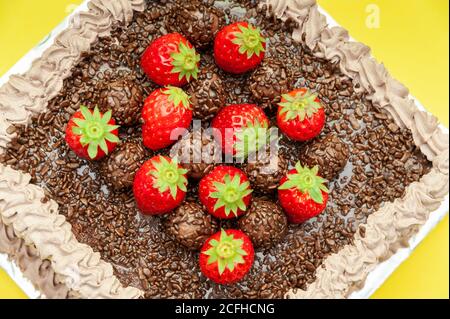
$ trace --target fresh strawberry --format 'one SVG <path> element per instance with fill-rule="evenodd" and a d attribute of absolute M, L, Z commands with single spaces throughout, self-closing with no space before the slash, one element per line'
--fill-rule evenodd
<path fill-rule="evenodd" d="M 256 68 L 264 58 L 266 45 L 266 39 L 262 37 L 260 29 L 254 27 L 246 22 L 238 22 L 227 26 L 220 30 L 215 38 L 214 49 L 214 54 L 216 63 L 219 67 L 228 72 L 234 74 L 241 74 Z"/>
<path fill-rule="evenodd" d="M 141 67 L 150 79 L 157 84 L 163 86 L 171 85 L 180 87 L 186 84 L 193 78 L 197 78 L 200 55 L 196 53 L 194 47 L 190 44 L 188 40 L 178 33 L 171 33 L 158 38 L 151 43 L 144 53 L 141 59 Z"/>
<path fill-rule="evenodd" d="M 252 191 L 247 177 L 241 170 L 232 166 L 228 166 L 222 165 L 215 168 L 199 182 L 199 198 L 209 213 L 218 218 L 225 219 L 231 219 L 239 216 L 245 213 L 250 203 Z"/>
<path fill-rule="evenodd" d="M 301 166 L 300 162 L 298 162 L 293 170 L 292 170 L 280 181 L 280 185 L 278 189 L 278 198 L 290 222 L 295 223 L 302 223 L 309 219 L 318 215 L 325 209 L 327 203 L 329 191 L 325 185 L 326 180 L 319 176 L 318 175 L 318 166 L 313 167 L 312 169 Z"/>
<path fill-rule="evenodd" d="M 230 154 L 235 155 L 240 158 L 245 157 L 250 153 L 257 151 L 266 144 L 268 136 L 268 131 L 269 121 L 263 110 L 255 105 L 251 104 L 238 104 L 223 107 L 213 120 L 212 125 L 216 139 L 221 142 L 221 146 L 225 154 Z"/>
<path fill-rule="evenodd" d="M 72 116 L 67 125 L 65 139 L 69 147 L 81 158 L 92 160 L 98 160 L 113 151 L 119 142 L 118 133 L 119 126 L 115 125 L 115 121 L 112 117 L 111 111 L 102 114 L 97 107 L 93 111 L 82 105 L 79 110 Z"/>
<path fill-rule="evenodd" d="M 186 176 L 187 170 L 183 169 L 176 161 L 164 156 L 155 156 L 143 164 L 136 174 L 133 183 L 133 192 L 138 207 L 141 212 L 146 215 L 157 215 L 170 212 L 181 204 L 185 197 L 187 190 L 186 186 L 188 182 Z"/>
<path fill-rule="evenodd" d="M 143 137 L 143 142 L 145 146 L 153 150 L 158 150 L 167 147 L 176 142 L 176 136 L 170 136 L 178 129 L 185 129 L 189 128 L 193 115 L 192 107 L 189 100 L 189 96 L 180 88 L 170 86 L 165 88 L 155 90 L 146 100 L 142 112 L 142 117 L 144 124 L 142 129 Z"/>
<path fill-rule="evenodd" d="M 277 116 L 277 122 L 278 126 L 285 135 L 294 140 L 301 141 L 309 140 L 319 135 L 323 128 L 325 123 L 325 113 L 324 108 L 321 102 L 318 98 L 316 94 L 312 94 L 307 88 L 300 88 L 282 96 L 282 99 L 279 105 Z"/>
<path fill-rule="evenodd" d="M 252 266 L 254 259 L 254 249 L 251 240 L 242 231 L 230 229 L 226 230 L 223 229 L 207 239 L 201 250 L 199 258 L 200 269 L 205 276 L 214 282 L 220 284 L 231 284 L 240 281 L 249 271 Z"/>

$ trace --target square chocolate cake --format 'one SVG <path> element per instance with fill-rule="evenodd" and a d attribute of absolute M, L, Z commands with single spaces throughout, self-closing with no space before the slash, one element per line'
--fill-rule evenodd
<path fill-rule="evenodd" d="M 0 89 L 0 253 L 7 253 L 40 292 L 49 298 L 345 298 L 362 287 L 371 270 L 406 245 L 448 194 L 448 136 L 433 116 L 418 108 L 405 87 L 397 81 L 371 55 L 369 47 L 350 39 L 346 29 L 329 27 L 315 0 L 192 0 L 90 0 L 87 11 L 79 13 L 24 75 L 14 75 Z"/>

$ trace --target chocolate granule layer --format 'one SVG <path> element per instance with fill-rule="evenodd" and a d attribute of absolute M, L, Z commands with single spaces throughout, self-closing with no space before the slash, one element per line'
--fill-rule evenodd
<path fill-rule="evenodd" d="M 305 86 L 318 93 L 326 109 L 327 121 L 322 136 L 333 133 L 351 148 L 345 169 L 329 184 L 331 191 L 327 208 L 321 215 L 301 225 L 288 225 L 287 236 L 269 249 L 257 248 L 254 266 L 244 280 L 234 285 L 222 286 L 211 283 L 200 273 L 196 253 L 186 249 L 171 238 L 159 217 L 144 217 L 138 213 L 131 191 L 116 191 L 104 182 L 98 164 L 79 159 L 69 150 L 64 141 L 64 128 L 71 115 L 83 104 L 91 107 L 95 106 L 101 93 L 99 87 L 101 81 L 113 81 L 126 77 L 142 88 L 145 96 L 157 87 L 146 78 L 139 66 L 140 57 L 150 41 L 166 32 L 165 17 L 176 14 L 172 9 L 174 1 L 149 1 L 144 13 L 136 13 L 130 26 L 115 26 L 109 37 L 100 38 L 72 71 L 72 75 L 66 80 L 60 94 L 49 103 L 47 112 L 35 116 L 28 126 L 15 126 L 17 136 L 0 157 L 1 162 L 14 168 L 31 174 L 32 182 L 44 188 L 48 197 L 59 203 L 59 213 L 65 215 L 78 241 L 89 245 L 113 266 L 115 274 L 124 286 L 131 285 L 144 290 L 146 298 L 260 298 L 283 297 L 289 289 L 305 289 L 315 278 L 315 271 L 327 256 L 352 243 L 354 233 L 382 203 L 401 197 L 410 183 L 417 181 L 430 170 L 430 164 L 413 143 L 411 132 L 397 126 L 388 114 L 376 108 L 366 97 L 364 93 L 356 92 L 352 80 L 340 72 L 338 63 L 317 58 L 301 44 L 295 43 L 290 35 L 295 25 L 291 22 L 284 24 L 266 14 L 266 8 L 257 8 L 253 1 L 225 2 L 219 1 L 214 5 L 224 10 L 227 21 L 249 20 L 264 31 L 270 42 L 266 54 L 267 58 L 284 61 L 293 72 L 292 76 L 296 87 Z M 226 103 L 256 103 L 247 84 L 250 75 L 230 76 L 219 70 L 226 92 Z M 280 141 L 282 153 L 291 167 L 297 161 L 303 145 L 291 141 L 284 137 Z M 119 129 L 122 142 L 132 141 L 142 145 L 140 126 Z M 190 180 L 187 198 L 191 201 L 197 201 L 196 182 Z M 201 65 L 205 67 L 213 63 L 212 52 L 208 49 L 203 55 Z M 221 227 L 236 226 L 234 221 L 221 223 Z M 269 194 L 265 199 L 274 203 L 277 199 Z M 213 5 L 214 1 L 203 1 L 207 5 Z M 268 114 L 273 124 L 274 114 Z"/>

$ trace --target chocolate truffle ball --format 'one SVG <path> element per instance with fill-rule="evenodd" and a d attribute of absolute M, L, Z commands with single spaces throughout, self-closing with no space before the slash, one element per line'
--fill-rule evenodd
<path fill-rule="evenodd" d="M 260 67 L 255 70 L 248 80 L 250 90 L 256 102 L 263 108 L 275 109 L 281 99 L 281 95 L 289 92 L 292 87 L 292 81 L 290 73 L 288 69 L 282 61 L 274 58 L 266 58 L 263 62 Z"/>
<path fill-rule="evenodd" d="M 200 249 L 206 240 L 212 235 L 218 231 L 218 225 L 216 220 L 209 214 L 205 212 L 200 204 L 193 202 L 185 202 L 171 213 L 165 221 L 165 224 L 167 232 L 175 240 L 186 247 L 191 250 L 196 250 Z"/>
<path fill-rule="evenodd" d="M 225 104 L 226 100 L 226 95 L 224 89 L 224 85 L 216 70 L 214 65 L 209 65 L 211 66 L 202 68 L 198 76 L 197 80 L 190 83 L 187 89 L 187 93 L 190 97 L 191 104 L 193 109 L 193 117 L 202 120 L 207 120 L 212 119 Z"/>
<path fill-rule="evenodd" d="M 141 145 L 133 142 L 125 142 L 117 147 L 115 151 L 112 153 L 100 163 L 100 172 L 109 185 L 116 190 L 121 190 L 132 186 L 135 174 L 145 160 L 146 156 L 146 152 Z"/>
<path fill-rule="evenodd" d="M 99 107 L 102 112 L 105 112 L 111 109 L 113 117 L 119 125 L 129 126 L 136 124 L 139 120 L 144 99 L 143 91 L 140 86 L 136 84 L 133 80 L 126 78 L 122 78 L 111 82 L 103 82 L 101 85 L 99 103 Z"/>
<path fill-rule="evenodd" d="M 333 133 L 331 133 L 323 137 L 317 138 L 305 145 L 301 150 L 299 155 L 299 159 L 302 164 L 311 167 L 318 165 L 319 167 L 319 175 L 330 181 L 334 179 L 343 170 L 347 163 L 349 156 L 349 147 L 346 143 Z"/>
<path fill-rule="evenodd" d="M 222 155 L 219 144 L 215 140 L 212 134 L 208 134 L 202 128 L 189 133 L 186 135 L 171 148 L 170 155 L 172 158 L 176 158 L 181 166 L 188 170 L 187 176 L 194 179 L 200 179 L 211 171 L 214 167 L 220 160 Z"/>
<path fill-rule="evenodd" d="M 203 49 L 213 43 L 216 34 L 225 24 L 225 17 L 222 11 L 215 8 L 207 6 L 200 1 L 194 0 L 196 1 L 187 1 L 181 6 L 177 5 L 174 7 L 173 14 L 168 16 L 166 20 L 166 27 L 171 32 L 178 32 L 182 34 L 198 49 Z"/>
<path fill-rule="evenodd" d="M 247 176 L 253 187 L 264 193 L 270 193 L 276 190 L 282 177 L 286 175 L 288 171 L 288 162 L 280 152 L 276 151 L 270 152 L 270 148 L 265 148 L 256 158 L 252 159 L 249 158 L 243 166 L 243 170 Z"/>
<path fill-rule="evenodd" d="M 243 232 L 247 234 L 252 241 L 255 247 L 269 248 L 283 239 L 286 234 L 287 234 L 288 224 L 286 216 L 281 208 L 276 203 L 258 198 L 254 198 L 250 208 L 244 216 L 238 220 L 239 227 Z"/>

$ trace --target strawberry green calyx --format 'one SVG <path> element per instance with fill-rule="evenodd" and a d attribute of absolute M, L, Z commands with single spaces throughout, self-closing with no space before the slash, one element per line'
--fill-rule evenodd
<path fill-rule="evenodd" d="M 248 121 L 245 126 L 235 133 L 236 139 L 235 147 L 236 153 L 237 158 L 246 158 L 249 154 L 254 153 L 265 147 L 269 139 L 268 130 L 268 124 L 266 123 L 261 124 L 258 120 L 253 121 Z"/>
<path fill-rule="evenodd" d="M 260 28 L 256 28 L 250 25 L 247 27 L 242 25 L 238 25 L 240 31 L 234 33 L 235 37 L 236 38 L 231 41 L 239 46 L 239 53 L 243 54 L 247 54 L 247 58 L 250 59 L 254 55 L 260 55 L 260 53 L 265 51 L 263 44 L 266 42 L 266 38 L 262 37 Z"/>
<path fill-rule="evenodd" d="M 286 101 L 279 104 L 281 110 L 280 114 L 286 114 L 285 117 L 286 120 L 292 120 L 298 117 L 302 122 L 306 117 L 310 117 L 318 111 L 322 107 L 320 103 L 316 101 L 317 97 L 317 94 L 314 94 L 309 91 L 303 93 L 299 92 L 294 96 L 287 94 L 281 96 Z"/>
<path fill-rule="evenodd" d="M 97 107 L 95 107 L 93 112 L 89 110 L 86 106 L 81 106 L 80 111 L 84 118 L 74 118 L 73 120 L 76 125 L 72 130 L 74 134 L 80 136 L 80 142 L 83 147 L 88 146 L 88 155 L 91 159 L 95 159 L 98 156 L 98 147 L 106 154 L 108 154 L 108 147 L 106 142 L 117 143 L 119 142 L 119 138 L 111 132 L 119 128 L 119 126 L 109 124 L 112 116 L 111 109 L 102 115 Z"/>
<path fill-rule="evenodd" d="M 289 174 L 287 181 L 282 184 L 279 188 L 281 190 L 285 190 L 295 188 L 301 192 L 309 195 L 314 202 L 321 204 L 323 203 L 323 196 L 322 191 L 329 194 L 329 191 L 325 184 L 327 181 L 318 175 L 319 166 L 315 166 L 311 169 L 307 167 L 302 167 L 299 161 L 295 166 L 296 174 Z"/>
<path fill-rule="evenodd" d="M 169 101 L 173 102 L 176 107 L 181 106 L 189 110 L 193 109 L 190 103 L 190 98 L 188 94 L 187 94 L 181 89 L 177 87 L 169 86 L 167 86 L 163 91 L 164 94 L 168 95 L 168 97 Z"/>
<path fill-rule="evenodd" d="M 226 231 L 222 229 L 219 240 L 212 239 L 209 243 L 212 247 L 203 253 L 209 256 L 208 260 L 208 264 L 213 264 L 211 263 L 217 262 L 218 266 L 218 270 L 220 275 L 228 268 L 230 272 L 234 271 L 235 265 L 245 263 L 243 256 L 247 256 L 247 252 L 242 248 L 244 243 L 243 239 L 234 239 L 233 234 L 227 235 Z"/>
<path fill-rule="evenodd" d="M 248 181 L 241 183 L 239 175 L 234 175 L 233 180 L 228 174 L 224 176 L 224 183 L 214 182 L 216 190 L 215 192 L 211 193 L 210 197 L 213 198 L 218 199 L 214 207 L 214 211 L 224 206 L 225 214 L 228 217 L 232 212 L 237 218 L 238 214 L 238 209 L 245 211 L 246 209 L 246 205 L 243 200 L 247 196 L 253 191 L 250 188 L 250 184 Z"/>
<path fill-rule="evenodd" d="M 191 77 L 197 80 L 198 71 L 199 73 L 198 67 L 198 63 L 200 60 L 200 55 L 196 53 L 195 49 L 193 47 L 191 48 L 185 44 L 181 42 L 178 48 L 178 52 L 171 53 L 172 61 L 173 68 L 171 72 L 174 73 L 179 73 L 179 81 L 186 77 L 187 81 L 190 81 Z"/>
<path fill-rule="evenodd" d="M 171 195 L 175 200 L 179 188 L 182 192 L 187 192 L 186 186 L 188 182 L 186 176 L 187 170 L 180 167 L 175 159 L 168 161 L 164 156 L 159 156 L 159 161 L 153 161 L 153 165 L 155 169 L 148 172 L 155 178 L 153 186 L 159 190 L 162 193 L 169 190 Z"/>

